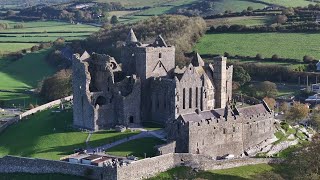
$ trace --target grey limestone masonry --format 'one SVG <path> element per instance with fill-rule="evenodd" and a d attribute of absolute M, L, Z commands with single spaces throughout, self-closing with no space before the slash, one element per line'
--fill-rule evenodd
<path fill-rule="evenodd" d="M 152 44 L 143 44 L 138 41 L 133 31 L 131 30 L 125 43 L 121 50 L 121 57 L 118 61 L 107 55 L 103 55 L 94 53 L 90 54 L 85 52 L 81 55 L 75 54 L 73 58 L 73 82 L 74 104 L 74 125 L 85 129 L 96 130 L 110 128 L 116 125 L 123 125 L 138 124 L 144 121 L 156 121 L 165 125 L 169 120 L 173 120 L 177 118 L 182 114 L 192 113 L 198 110 L 203 111 L 218 108 L 223 108 L 231 99 L 232 91 L 232 66 L 228 67 L 226 64 L 226 58 L 222 57 L 217 57 L 214 64 L 205 63 L 202 59 L 199 54 L 195 54 L 191 64 L 181 69 L 175 66 L 175 47 L 167 45 L 164 39 L 159 35 Z"/>
<path fill-rule="evenodd" d="M 0 173 L 13 173 L 17 172 L 24 173 L 40 174 L 47 173 L 55 173 L 72 175 L 85 177 L 93 179 L 117 180 L 117 169 L 113 167 L 102 167 L 92 166 L 77 164 L 73 164 L 66 162 L 40 159 L 26 158 L 20 157 L 6 156 L 0 159 Z"/>
<path fill-rule="evenodd" d="M 232 154 L 238 157 L 243 156 L 246 150 L 273 136 L 274 130 L 274 122 L 273 113 L 265 103 L 239 109 L 231 104 L 232 92 L 232 82 L 233 66 L 227 66 L 227 58 L 220 56 L 214 58 L 214 63 L 205 63 L 198 53 L 195 53 L 190 64 L 184 67 L 175 67 L 175 47 L 167 45 L 162 37 L 158 36 L 152 44 L 143 44 L 137 40 L 133 30 L 131 30 L 121 50 L 121 58 L 117 60 L 107 55 L 92 53 L 75 54 L 73 60 L 74 124 L 77 127 L 93 130 L 111 128 L 117 125 L 129 126 L 133 124 L 139 124 L 145 121 L 155 121 L 166 126 L 167 139 L 169 144 L 162 146 L 158 149 L 160 154 L 171 153 L 189 153 L 206 155 L 214 157 Z"/>
<path fill-rule="evenodd" d="M 132 164 L 122 165 L 101 167 L 77 164 L 72 164 L 67 162 L 37 159 L 19 157 L 7 156 L 0 158 L 0 173 L 14 173 L 18 172 L 23 173 L 41 174 L 50 173 L 56 173 L 72 175 L 84 177 L 92 179 L 109 180 L 139 180 L 153 177 L 160 173 L 175 167 L 182 166 L 187 166 L 203 170 L 210 170 L 231 168 L 246 165 L 251 165 L 265 163 L 271 164 L 281 162 L 281 159 L 255 158 L 248 158 L 217 161 L 203 155 L 171 153 L 151 158 L 148 158 L 130 163 Z"/>

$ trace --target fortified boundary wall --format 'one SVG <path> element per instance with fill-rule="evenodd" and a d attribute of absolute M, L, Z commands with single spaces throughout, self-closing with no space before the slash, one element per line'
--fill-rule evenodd
<path fill-rule="evenodd" d="M 69 96 L 64 98 L 63 98 L 53 101 L 50 102 L 34 108 L 23 113 L 16 117 L 15 117 L 8 121 L 0 127 L 0 133 L 6 129 L 6 128 L 12 124 L 17 122 L 23 119 L 23 118 L 33 114 L 47 109 L 60 104 L 60 103 L 73 100 L 73 96 Z"/>
<path fill-rule="evenodd" d="M 151 158 L 140 160 L 127 165 L 112 167 L 101 167 L 76 164 L 72 164 L 67 162 L 28 158 L 7 156 L 0 158 L 0 173 L 14 173 L 16 172 L 42 174 L 40 173 L 57 173 L 81 176 L 93 179 L 114 180 L 137 180 L 149 178 L 157 175 L 157 174 L 178 166 L 188 166 L 193 168 L 197 168 L 201 170 L 210 170 L 231 168 L 246 165 L 251 165 L 265 163 L 271 164 L 281 162 L 281 159 L 263 158 L 249 158 L 217 161 L 201 155 L 189 154 L 180 154 L 176 153 L 174 154 L 167 154 Z"/>

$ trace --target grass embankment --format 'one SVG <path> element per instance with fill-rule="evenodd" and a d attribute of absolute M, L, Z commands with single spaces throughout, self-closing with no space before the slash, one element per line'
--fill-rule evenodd
<path fill-rule="evenodd" d="M 234 168 L 221 170 L 205 171 L 196 172 L 191 169 L 192 168 L 186 167 L 178 167 L 165 172 L 161 173 L 157 176 L 153 178 L 148 179 L 150 180 L 161 180 L 182 179 L 209 179 L 230 180 L 230 179 L 234 180 L 255 179 L 254 176 L 265 172 L 271 171 L 274 169 L 272 166 L 264 164 L 259 164 L 257 165 L 251 165 Z"/>
<path fill-rule="evenodd" d="M 88 135 L 88 133 L 77 131 L 71 128 L 72 124 L 72 111 L 70 108 L 68 111 L 57 113 L 52 112 L 53 109 L 49 109 L 38 113 L 18 123 L 11 126 L 2 133 L 0 137 L 0 156 L 11 155 L 50 159 L 57 160 L 64 156 L 73 153 L 74 148 L 85 148 L 85 141 Z M 123 133 L 117 133 L 108 131 L 104 131 L 92 136 L 90 144 L 94 146 L 100 146 L 108 143 L 108 140 L 113 139 L 118 139 L 123 137 L 130 136 L 134 134 L 129 132 Z"/>
<path fill-rule="evenodd" d="M 140 138 L 142 139 L 138 139 L 130 141 L 127 142 L 111 148 L 107 150 L 106 154 L 107 153 L 111 155 L 120 156 L 132 155 L 138 157 L 139 159 L 143 159 L 145 157 L 144 153 L 146 153 L 146 157 L 152 157 L 156 155 L 156 151 L 154 148 L 154 146 L 162 144 L 166 143 L 165 142 L 159 139 L 155 138 Z"/>
<path fill-rule="evenodd" d="M 277 54 L 279 57 L 284 58 L 300 59 L 302 60 L 304 55 L 308 55 L 313 56 L 318 60 L 320 57 L 320 50 L 317 45 L 320 40 L 320 36 L 315 33 L 219 33 L 215 34 L 206 34 L 194 48 L 201 54 L 219 54 L 223 55 L 225 51 L 232 55 L 238 55 L 255 57 L 258 53 L 265 57 L 271 58 L 272 54 Z"/>

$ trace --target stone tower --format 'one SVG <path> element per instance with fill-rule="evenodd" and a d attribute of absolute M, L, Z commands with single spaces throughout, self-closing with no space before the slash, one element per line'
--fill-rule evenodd
<path fill-rule="evenodd" d="M 227 70 L 226 59 L 228 58 L 221 56 L 219 56 L 214 58 L 214 77 L 215 91 L 216 89 L 215 96 L 215 108 L 223 108 L 225 107 L 228 100 L 227 97 Z"/>

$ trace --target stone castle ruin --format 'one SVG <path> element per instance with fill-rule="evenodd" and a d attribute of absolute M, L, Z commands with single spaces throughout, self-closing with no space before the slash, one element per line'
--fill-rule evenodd
<path fill-rule="evenodd" d="M 257 144 L 262 141 L 272 137 L 274 131 L 273 126 L 274 121 L 272 112 L 265 103 L 240 109 L 230 106 L 232 95 L 232 82 L 233 66 L 227 66 L 225 57 L 216 57 L 213 64 L 204 62 L 199 54 L 195 54 L 191 62 L 188 66 L 181 68 L 175 66 L 175 47 L 168 45 L 163 38 L 159 35 L 152 44 L 143 44 L 138 41 L 131 28 L 121 52 L 121 57 L 118 61 L 111 56 L 93 53 L 89 55 L 86 51 L 82 55 L 74 54 L 73 61 L 74 126 L 92 130 L 99 130 L 121 125 L 129 126 L 148 121 L 153 121 L 166 125 L 169 144 L 158 148 L 161 153 L 179 152 L 184 153 L 204 154 L 212 156 L 218 156 L 226 153 L 240 155 L 244 150 Z"/>

